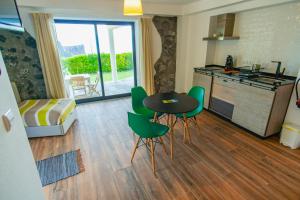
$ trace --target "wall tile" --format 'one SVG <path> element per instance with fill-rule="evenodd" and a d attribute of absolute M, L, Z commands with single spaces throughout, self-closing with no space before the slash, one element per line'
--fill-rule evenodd
<path fill-rule="evenodd" d="M 283 67 L 286 67 L 286 74 L 292 75 L 296 76 L 300 67 L 300 61 L 299 57 L 300 47 L 300 3 L 291 3 L 282 5 L 243 12 L 237 14 L 236 19 L 235 34 L 240 36 L 242 38 L 237 41 L 227 41 L 217 42 L 214 57 L 214 63 L 224 65 L 226 56 L 230 54 L 236 57 L 238 66 L 244 65 L 248 63 L 258 63 L 262 64 L 266 71 L 275 73 L 276 65 L 272 64 L 270 60 L 281 60 L 283 63 Z"/>

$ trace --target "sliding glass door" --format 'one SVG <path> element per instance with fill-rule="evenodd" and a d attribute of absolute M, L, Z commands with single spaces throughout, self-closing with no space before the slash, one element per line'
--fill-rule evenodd
<path fill-rule="evenodd" d="M 104 90 L 106 95 L 116 95 L 130 92 L 134 82 L 134 71 L 132 37 L 132 30 L 131 26 L 109 25 L 97 25 L 97 31 L 99 38 L 100 53 L 101 57 L 104 85 Z"/>
<path fill-rule="evenodd" d="M 66 85 L 69 96 L 74 98 L 79 102 L 83 102 L 110 98 L 119 97 L 130 95 L 130 89 L 136 85 L 136 73 L 134 25 L 132 22 L 112 22 L 90 21 L 56 20 L 57 41 Z"/>

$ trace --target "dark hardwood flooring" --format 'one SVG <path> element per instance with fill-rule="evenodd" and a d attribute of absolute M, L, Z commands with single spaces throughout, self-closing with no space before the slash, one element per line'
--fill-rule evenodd
<path fill-rule="evenodd" d="M 74 200 L 78 199 L 87 200 L 102 199 L 106 200 L 122 199 L 126 200 L 143 199 L 226 199 L 300 199 L 300 150 L 292 150 L 279 144 L 278 136 L 264 140 L 260 139 L 206 111 L 197 118 L 200 126 L 200 131 L 194 127 L 190 128 L 192 139 L 192 144 L 183 144 L 183 128 L 180 124 L 175 127 L 174 161 L 164 154 L 162 147 L 158 146 L 156 150 L 157 178 L 152 173 L 150 155 L 144 147 L 138 149 L 132 165 L 130 161 L 130 157 L 133 147 L 133 135 L 127 124 L 127 111 L 131 110 L 130 98 L 105 101 L 78 105 L 78 120 L 72 127 L 66 136 L 35 139 L 29 140 L 36 160 L 42 159 L 80 148 L 85 166 L 85 172 L 48 186 L 44 188 L 47 199 L 60 200 Z M 169 151 L 169 140 L 166 136 L 165 142 Z"/>

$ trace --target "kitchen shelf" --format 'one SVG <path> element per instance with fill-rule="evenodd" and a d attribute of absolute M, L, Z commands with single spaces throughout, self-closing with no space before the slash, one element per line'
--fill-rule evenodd
<path fill-rule="evenodd" d="M 216 38 L 212 37 L 206 37 L 202 39 L 205 41 L 216 41 L 231 40 L 238 40 L 241 38 L 238 36 L 234 36 L 230 37 L 220 37 Z"/>

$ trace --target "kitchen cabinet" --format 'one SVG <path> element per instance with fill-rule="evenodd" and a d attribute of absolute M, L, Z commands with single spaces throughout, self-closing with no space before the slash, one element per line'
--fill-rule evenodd
<path fill-rule="evenodd" d="M 238 80 L 222 77 L 214 76 L 213 79 L 210 109 L 215 112 L 237 124 L 263 137 L 265 137 L 280 132 L 281 126 L 282 125 L 293 85 L 281 86 L 274 91 L 239 82 Z"/>
<path fill-rule="evenodd" d="M 275 95 L 274 91 L 267 90 L 251 86 L 242 84 L 241 84 L 236 88 L 235 99 L 235 108 L 233 114 L 232 121 L 237 124 L 251 131 L 256 133 L 261 136 L 264 136 L 265 134 L 274 99 Z"/>
<path fill-rule="evenodd" d="M 240 38 L 237 36 L 233 36 L 235 20 L 235 14 L 233 13 L 226 13 L 228 14 L 224 14 L 216 16 L 212 16 L 210 17 L 209 30 L 209 36 L 202 39 L 207 41 L 214 40 L 237 40 Z"/>
<path fill-rule="evenodd" d="M 235 97 L 236 89 L 239 83 L 236 83 L 233 79 L 229 79 L 224 77 L 219 77 L 215 76 L 213 79 L 212 89 L 211 96 L 211 103 L 209 108 L 213 111 L 221 115 L 226 118 L 231 120 L 232 118 L 234 108 L 235 104 Z"/>
<path fill-rule="evenodd" d="M 225 100 L 227 102 L 234 104 L 235 101 L 234 96 L 235 98 L 236 89 L 239 83 L 236 83 L 233 79 L 229 79 L 224 77 L 219 77 L 215 76 L 213 82 L 212 97 Z"/>
<path fill-rule="evenodd" d="M 204 87 L 206 91 L 205 98 L 204 107 L 230 120 L 234 123 L 262 137 L 266 137 L 280 132 L 287 110 L 294 85 L 292 82 L 284 85 L 280 85 L 274 88 L 270 85 L 263 84 L 249 81 L 250 80 L 242 81 L 237 78 L 221 75 L 205 72 L 202 73 L 194 72 L 194 85 L 198 85 Z"/>
<path fill-rule="evenodd" d="M 204 88 L 205 88 L 204 106 L 204 108 L 208 109 L 209 108 L 210 96 L 212 80 L 212 76 L 205 74 L 198 73 L 194 73 L 193 81 L 193 85 L 196 86 L 200 86 Z"/>

